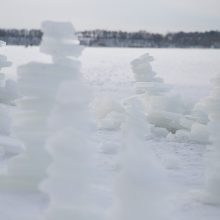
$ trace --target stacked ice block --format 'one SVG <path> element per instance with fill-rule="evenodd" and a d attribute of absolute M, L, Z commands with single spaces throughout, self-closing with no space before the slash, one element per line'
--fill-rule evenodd
<path fill-rule="evenodd" d="M 47 63 L 31 62 L 25 65 L 19 67 L 17 72 L 18 76 L 18 84 L 19 90 L 22 96 L 17 102 L 18 110 L 14 116 L 13 125 L 13 134 L 23 142 L 26 148 L 25 153 L 16 157 L 9 161 L 8 168 L 8 175 L 0 177 L 0 187 L 4 189 L 17 190 L 37 190 L 39 184 L 46 176 L 46 170 L 50 161 L 50 157 L 45 149 L 45 144 L 48 137 L 48 117 L 53 107 L 58 90 L 61 84 L 66 80 L 79 78 L 78 74 L 80 65 L 78 61 L 70 58 L 75 58 L 80 55 L 82 48 L 78 44 L 75 37 L 75 31 L 71 23 L 55 22 L 46 21 L 42 23 L 42 31 L 44 32 L 43 41 L 40 47 L 41 52 L 48 54 L 52 57 L 52 63 Z"/>

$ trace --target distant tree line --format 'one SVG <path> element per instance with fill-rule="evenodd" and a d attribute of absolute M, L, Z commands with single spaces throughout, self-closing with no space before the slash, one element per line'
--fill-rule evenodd
<path fill-rule="evenodd" d="M 194 32 L 186 32 L 168 33 L 164 35 L 155 33 L 151 33 L 144 31 L 133 32 L 117 31 L 95 30 L 88 30 L 86 31 L 78 32 L 78 36 L 81 44 L 86 46 L 117 47 L 140 47 L 163 48 L 188 48 L 192 47 L 197 48 L 220 48 L 220 31 Z M 20 29 L 22 30 L 14 29 L 0 29 L 0 40 L 4 41 L 9 45 L 37 46 L 40 44 L 43 34 L 41 30 L 37 30 L 33 29 L 32 30 Z"/>
<path fill-rule="evenodd" d="M 33 29 L 32 30 L 20 29 L 22 30 L 14 29 L 0 29 L 0 40 L 4 41 L 8 44 L 6 45 L 17 45 L 32 46 L 36 46 L 40 44 L 43 35 L 42 31 Z"/>
<path fill-rule="evenodd" d="M 160 34 L 150 33 L 145 31 L 133 32 L 114 31 L 98 30 L 92 31 L 83 31 L 78 33 L 79 39 L 83 45 L 92 46 L 117 47 L 148 47 L 159 48 L 163 47 L 168 48 L 166 47 L 187 48 L 191 47 L 206 48 L 220 48 L 220 31 L 196 32 L 187 32 L 189 33 L 184 32 L 170 33 L 164 35 Z"/>

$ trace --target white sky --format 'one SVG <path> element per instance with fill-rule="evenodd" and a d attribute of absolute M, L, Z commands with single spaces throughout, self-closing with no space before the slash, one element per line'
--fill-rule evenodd
<path fill-rule="evenodd" d="M 99 28 L 100 29 L 119 30 L 119 29 L 132 31 L 139 30 L 145 30 L 153 32 L 158 32 L 179 31 L 179 30 L 190 31 L 220 30 L 220 0 L 0 0 L 0 28 L 40 28 L 40 23 L 44 20 L 71 21 L 78 30 L 91 29 Z"/>

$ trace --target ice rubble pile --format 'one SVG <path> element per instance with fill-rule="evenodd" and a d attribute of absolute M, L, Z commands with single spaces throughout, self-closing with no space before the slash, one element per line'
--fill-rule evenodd
<path fill-rule="evenodd" d="M 161 78 L 157 77 L 155 72 L 153 71 L 150 63 L 154 60 L 149 54 L 145 54 L 140 57 L 136 59 L 131 62 L 132 68 L 136 82 L 135 83 L 136 93 L 140 95 L 146 108 L 147 119 L 153 126 L 151 129 L 153 133 L 159 136 L 167 136 L 168 140 L 189 141 L 193 141 L 198 142 L 207 143 L 207 130 L 205 124 L 205 116 L 195 105 L 195 108 L 192 115 L 191 109 L 185 104 L 180 95 L 170 93 L 171 87 L 165 84 Z"/>
<path fill-rule="evenodd" d="M 208 144 L 209 142 L 209 136 L 208 127 L 207 125 L 209 121 L 207 112 L 205 110 L 205 106 L 204 99 L 202 99 L 202 100 L 195 104 L 193 108 L 188 110 L 188 114 L 183 115 L 180 119 L 180 121 L 181 129 L 177 130 L 174 134 L 170 133 L 167 137 L 168 140 L 174 141 L 185 142 L 189 142 L 203 144 Z"/>
<path fill-rule="evenodd" d="M 211 143 L 210 150 L 207 157 L 206 183 L 205 188 L 205 199 L 204 197 L 205 202 L 217 205 L 220 205 L 220 160 L 219 162 L 220 154 L 220 137 L 219 133 L 220 129 L 220 75 L 219 75 L 212 81 L 213 87 L 212 91 L 210 94 L 204 101 L 204 106 L 206 111 L 208 112 L 209 120 L 208 126 L 210 135 L 210 139 Z"/>
<path fill-rule="evenodd" d="M 17 102 L 18 110 L 14 116 L 13 125 L 13 132 L 16 137 L 23 141 L 26 148 L 25 153 L 16 157 L 9 161 L 8 168 L 8 175 L 1 178 L 0 181 L 0 185 L 4 188 L 8 188 L 16 190 L 22 189 L 25 190 L 37 190 L 38 185 L 46 176 L 46 169 L 49 163 L 49 156 L 45 149 L 45 145 L 48 135 L 48 130 L 47 121 L 54 104 L 57 92 L 60 86 L 63 81 L 78 78 L 77 74 L 79 67 L 79 62 L 68 57 L 78 57 L 82 50 L 75 38 L 75 32 L 71 23 L 59 23 L 47 21 L 42 23 L 42 30 L 44 34 L 42 43 L 40 47 L 41 52 L 51 55 L 52 59 L 52 63 L 47 63 L 31 62 L 18 68 L 17 72 L 18 76 L 18 84 L 19 90 L 22 96 Z"/>
<path fill-rule="evenodd" d="M 149 131 L 149 126 L 145 120 L 144 112 L 137 101 L 132 101 L 131 105 L 127 109 L 126 119 L 122 127 L 122 132 L 123 148 L 120 153 L 120 170 L 116 179 L 116 186 L 115 190 L 116 196 L 115 204 L 112 213 L 111 219 L 120 220 L 127 220 L 140 219 L 138 220 L 152 219 L 157 220 L 162 219 L 166 219 L 168 208 L 165 201 L 168 197 L 168 190 L 165 172 L 152 151 L 149 146 L 146 145 L 145 136 Z"/>
<path fill-rule="evenodd" d="M 190 142 L 202 144 L 208 144 L 209 142 L 209 134 L 207 125 L 209 121 L 207 112 L 205 110 L 205 106 L 204 99 L 203 99 L 197 103 L 193 106 L 193 108 L 188 111 L 188 114 L 184 115 L 183 116 L 180 120 L 180 125 L 183 127 L 179 130 L 177 130 L 175 134 L 170 134 L 166 137 L 171 141 L 173 140 L 183 142 Z"/>

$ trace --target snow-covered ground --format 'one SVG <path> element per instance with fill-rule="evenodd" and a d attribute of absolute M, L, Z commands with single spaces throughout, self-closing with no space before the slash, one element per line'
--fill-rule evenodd
<path fill-rule="evenodd" d="M 152 64 L 155 72 L 168 83 L 174 86 L 173 92 L 182 95 L 185 101 L 194 103 L 209 93 L 210 85 L 210 79 L 220 72 L 220 50 L 184 49 L 129 49 L 107 48 L 86 48 L 81 58 L 82 66 L 82 72 L 85 78 L 92 87 L 94 94 L 94 98 L 110 97 L 120 102 L 134 93 L 133 82 L 133 76 L 130 65 L 132 60 L 146 52 L 152 55 L 156 59 Z M 176 220 L 220 220 L 220 207 L 211 206 L 202 203 L 197 200 L 197 192 L 202 188 L 204 181 L 204 157 L 206 150 L 206 146 L 197 144 L 172 142 L 162 138 L 151 137 L 153 138 L 146 140 L 146 146 L 150 146 L 155 153 L 161 163 L 167 171 L 167 175 L 175 193 L 170 202 L 173 212 L 169 219 Z M 95 196 L 98 204 L 107 210 L 111 207 L 112 199 L 113 181 L 117 164 L 117 151 L 120 146 L 120 133 L 116 131 L 97 130 L 93 138 L 93 142 L 97 147 L 96 157 L 97 171 L 96 180 L 97 184 Z M 0 192 L 0 220 L 37 220 L 47 205 L 48 200 L 45 196 L 37 194 Z M 40 53 L 37 48 L 9 47 L 5 47 L 0 50 L 13 62 L 13 66 L 4 70 L 9 78 L 16 78 L 16 67 L 32 60 L 39 61 L 48 61 L 49 57 Z M 7 159 L 1 158 L 1 171 L 7 163 Z"/>

